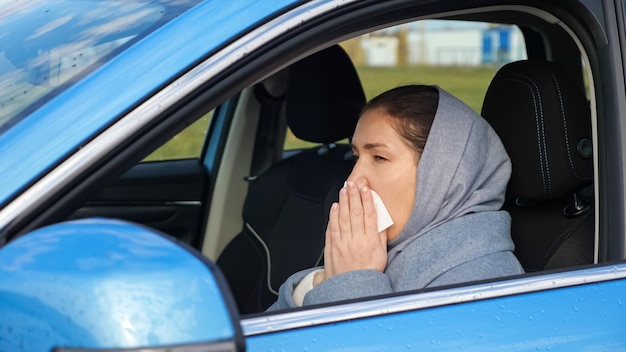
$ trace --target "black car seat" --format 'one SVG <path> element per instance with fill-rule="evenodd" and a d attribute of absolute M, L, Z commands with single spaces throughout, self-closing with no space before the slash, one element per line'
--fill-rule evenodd
<path fill-rule="evenodd" d="M 578 86 L 567 72 L 555 63 L 544 61 L 526 61 L 508 63 L 498 71 L 488 88 L 481 113 L 498 133 L 512 161 L 512 176 L 508 185 L 505 208 L 512 215 L 512 236 L 516 246 L 515 254 L 528 272 L 594 263 L 594 221 L 592 180 L 593 174 L 590 109 L 582 87 Z"/>
<path fill-rule="evenodd" d="M 288 157 L 275 164 L 261 174 L 251 179 L 243 210 L 244 228 L 227 246 L 217 261 L 230 285 L 241 314 L 253 313 L 265 310 L 276 300 L 278 288 L 290 274 L 321 264 L 328 213 L 331 203 L 338 200 L 338 193 L 353 166 L 351 148 L 347 143 L 339 144 L 333 143 L 351 137 L 357 121 L 360 110 L 365 105 L 365 96 L 357 73 L 348 55 L 338 46 L 332 46 L 300 61 L 290 67 L 286 100 L 287 123 L 296 137 L 322 145 Z"/>

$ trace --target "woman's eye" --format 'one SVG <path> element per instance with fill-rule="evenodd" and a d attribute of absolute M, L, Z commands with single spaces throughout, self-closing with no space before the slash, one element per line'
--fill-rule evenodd
<path fill-rule="evenodd" d="M 386 158 L 381 156 L 375 155 L 374 158 L 376 161 L 385 161 L 388 159 Z"/>

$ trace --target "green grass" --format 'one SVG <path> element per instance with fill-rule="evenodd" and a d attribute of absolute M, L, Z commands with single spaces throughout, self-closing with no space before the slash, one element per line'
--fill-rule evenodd
<path fill-rule="evenodd" d="M 179 159 L 196 158 L 200 156 L 208 127 L 212 116 L 212 111 L 211 111 L 190 125 L 144 159 L 143 162 L 150 161 L 158 161 Z"/>
<path fill-rule="evenodd" d="M 444 67 L 428 66 L 407 66 L 403 67 L 377 68 L 373 67 L 357 67 L 358 72 L 368 100 L 381 93 L 397 86 L 409 84 L 434 84 L 440 86 L 463 101 L 480 114 L 484 95 L 492 78 L 498 69 L 494 67 L 462 67 L 448 66 Z M 197 121 L 145 159 L 145 161 L 191 158 L 199 157 L 210 119 L 210 113 L 205 116 Z M 284 149 L 296 149 L 309 147 L 316 144 L 300 140 L 288 131 L 285 142 Z"/>
<path fill-rule="evenodd" d="M 367 67 L 357 67 L 358 71 L 368 100 L 381 93 L 397 86 L 411 84 L 425 84 L 438 85 L 459 98 L 476 111 L 480 112 L 484 96 L 490 82 L 498 69 L 494 67 L 467 67 L 445 66 L 408 66 L 404 67 L 381 68 Z"/>

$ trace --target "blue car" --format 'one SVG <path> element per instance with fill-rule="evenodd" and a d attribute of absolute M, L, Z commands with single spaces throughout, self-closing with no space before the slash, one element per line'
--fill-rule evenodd
<path fill-rule="evenodd" d="M 622 1 L 388 0 L 233 0 L 0 0 L 0 351 L 315 351 L 442 350 L 519 351 L 626 350 L 626 7 Z M 390 87 L 413 82 L 436 84 L 453 93 L 486 118 L 501 138 L 514 166 L 504 207 L 511 215 L 515 253 L 526 273 L 519 275 L 266 313 L 283 281 L 297 271 L 321 264 L 328 211 L 353 164 L 349 142 L 356 114 L 366 100 Z"/>

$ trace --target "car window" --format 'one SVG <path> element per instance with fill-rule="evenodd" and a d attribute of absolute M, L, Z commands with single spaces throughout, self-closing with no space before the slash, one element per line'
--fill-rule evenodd
<path fill-rule="evenodd" d="M 424 20 L 389 28 L 360 36 L 340 43 L 355 64 L 368 100 L 385 91 L 399 85 L 413 83 L 437 84 L 458 97 L 480 114 L 483 99 L 489 83 L 499 67 L 509 62 L 525 59 L 527 55 L 522 33 L 517 26 L 480 22 L 458 21 Z M 283 150 L 291 150 L 311 147 L 316 144 L 298 138 L 288 129 Z"/>
<path fill-rule="evenodd" d="M 157 161 L 161 161 L 198 158 L 201 156 L 207 131 L 213 115 L 213 110 L 212 110 L 190 125 L 144 159 L 142 162 Z"/>
<path fill-rule="evenodd" d="M 127 43 L 138 40 L 161 26 L 195 4 L 196 0 L 150 2 L 118 1 L 65 0 L 60 1 L 10 2 L 0 2 L 0 131 L 13 119 L 32 112 L 56 95 L 67 89 L 81 77 L 110 60 Z"/>

